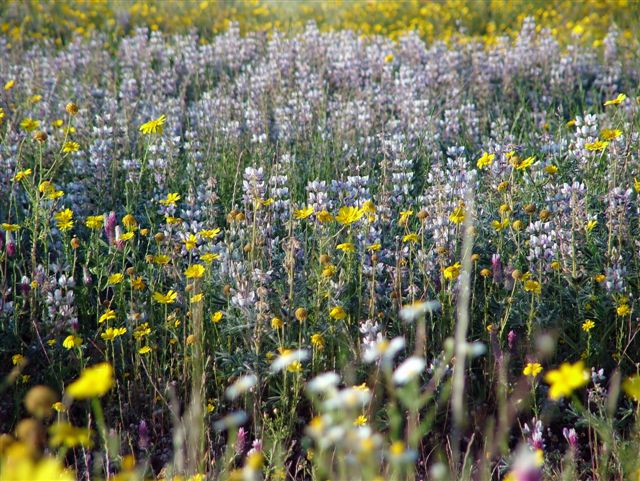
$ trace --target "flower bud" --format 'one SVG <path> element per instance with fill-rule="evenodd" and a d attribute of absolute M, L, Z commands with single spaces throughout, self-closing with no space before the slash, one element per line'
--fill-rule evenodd
<path fill-rule="evenodd" d="M 298 321 L 303 322 L 308 318 L 308 312 L 305 308 L 301 307 L 295 310 L 295 317 Z"/>
<path fill-rule="evenodd" d="M 37 141 L 37 142 L 41 143 L 45 142 L 48 138 L 48 136 L 46 132 L 42 131 L 36 131 L 33 135 L 33 140 Z"/>
<path fill-rule="evenodd" d="M 52 405 L 58 400 L 58 396 L 51 388 L 42 385 L 38 385 L 29 390 L 24 399 L 24 403 L 27 411 L 32 415 L 39 419 L 50 417 L 53 413 Z"/>
<path fill-rule="evenodd" d="M 79 107 L 74 102 L 70 102 L 65 105 L 65 110 L 69 115 L 73 116 L 77 115 L 79 111 Z"/>
<path fill-rule="evenodd" d="M 539 215 L 540 219 L 540 220 L 545 221 L 549 219 L 551 215 L 551 213 L 549 210 L 545 209 L 544 209 L 542 210 L 541 210 Z"/>

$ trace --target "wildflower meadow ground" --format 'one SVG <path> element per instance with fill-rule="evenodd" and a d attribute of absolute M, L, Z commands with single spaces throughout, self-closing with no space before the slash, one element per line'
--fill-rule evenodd
<path fill-rule="evenodd" d="M 640 44 L 640 6 L 634 1 L 534 2 L 466 1 L 243 2 L 7 2 L 0 7 L 0 481 L 173 480 L 445 481 L 640 480 Z"/>

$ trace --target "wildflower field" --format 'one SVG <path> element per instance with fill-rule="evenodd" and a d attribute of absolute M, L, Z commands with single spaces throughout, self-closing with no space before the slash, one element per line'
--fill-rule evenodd
<path fill-rule="evenodd" d="M 634 1 L 382 1 L 246 2 L 6 2 L 0 6 L 0 481 L 173 480 L 445 481 L 640 480 L 640 43 L 640 5 Z"/>

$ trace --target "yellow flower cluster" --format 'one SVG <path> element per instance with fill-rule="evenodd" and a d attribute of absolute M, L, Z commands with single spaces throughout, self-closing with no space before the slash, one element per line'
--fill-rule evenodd
<path fill-rule="evenodd" d="M 64 2 L 41 2 L 37 0 L 26 0 L 15 4 L 16 13 L 0 23 L 1 30 L 13 42 L 53 39 L 60 45 L 72 35 L 89 35 L 92 31 L 101 30 L 117 35 L 130 33 L 137 25 L 173 33 L 184 33 L 195 28 L 206 42 L 213 35 L 227 29 L 231 23 L 238 23 L 241 31 L 300 30 L 310 21 L 315 21 L 321 30 L 352 29 L 364 35 L 385 35 L 395 40 L 408 31 L 415 31 L 428 41 L 440 40 L 464 43 L 478 39 L 491 46 L 502 36 L 515 37 L 525 17 L 533 17 L 540 28 L 549 28 L 560 42 L 578 41 L 600 47 L 610 25 L 614 22 L 622 31 L 622 40 L 630 44 L 634 38 L 633 15 L 628 15 L 631 2 L 627 0 L 554 0 L 543 4 L 539 2 L 509 2 L 502 0 L 478 2 L 471 0 L 444 0 L 437 2 L 422 0 L 321 0 L 314 2 L 289 2 L 285 5 L 264 0 L 239 0 L 232 3 L 202 0 L 138 0 L 126 2 L 71 0 Z M 384 61 L 393 63 L 393 55 L 388 54 Z M 116 20 L 127 17 L 126 23 Z"/>

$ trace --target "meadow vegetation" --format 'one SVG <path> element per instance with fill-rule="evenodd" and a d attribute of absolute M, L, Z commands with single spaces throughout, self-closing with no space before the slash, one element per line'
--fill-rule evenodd
<path fill-rule="evenodd" d="M 0 7 L 0 473 L 1 481 L 133 480 L 428 480 L 640 480 L 640 206 L 640 77 L 638 5 L 633 2 L 320 2 L 309 5 L 268 2 L 8 2 Z"/>

